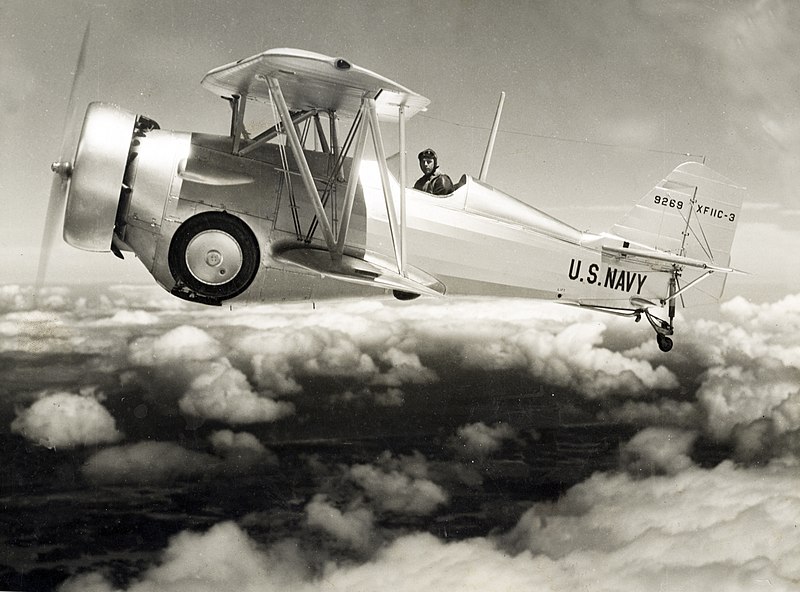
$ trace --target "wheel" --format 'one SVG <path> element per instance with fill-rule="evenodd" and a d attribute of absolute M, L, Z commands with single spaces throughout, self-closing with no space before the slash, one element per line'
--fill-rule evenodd
<path fill-rule="evenodd" d="M 237 296 L 249 287 L 257 273 L 260 261 L 260 252 L 257 239 L 246 223 L 236 216 L 223 212 L 204 212 L 188 219 L 177 229 L 171 241 L 168 258 L 169 267 L 174 279 L 199 295 L 221 301 Z"/>
<path fill-rule="evenodd" d="M 401 301 L 409 301 L 417 298 L 421 295 L 413 293 L 394 289 L 392 293 L 395 298 Z"/>
<path fill-rule="evenodd" d="M 671 338 L 659 334 L 658 333 L 656 337 L 659 348 L 663 352 L 670 352 L 673 346 L 673 342 Z"/>

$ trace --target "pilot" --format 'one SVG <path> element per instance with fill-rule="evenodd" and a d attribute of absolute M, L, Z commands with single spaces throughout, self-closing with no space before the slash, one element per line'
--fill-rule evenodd
<path fill-rule="evenodd" d="M 438 158 L 434 150 L 428 148 L 419 153 L 418 157 L 420 168 L 424 175 L 415 182 L 414 189 L 424 191 L 436 195 L 446 195 L 452 193 L 454 189 L 452 181 L 448 175 L 441 173 L 438 169 Z"/>

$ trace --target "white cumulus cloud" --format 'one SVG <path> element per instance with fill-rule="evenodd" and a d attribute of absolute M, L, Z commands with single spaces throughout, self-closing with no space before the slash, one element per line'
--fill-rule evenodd
<path fill-rule="evenodd" d="M 511 425 L 503 423 L 498 423 L 490 427 L 481 422 L 477 422 L 460 427 L 457 431 L 457 437 L 451 444 L 457 452 L 462 452 L 467 455 L 480 458 L 488 456 L 500 449 L 504 441 L 516 438 L 516 432 Z"/>
<path fill-rule="evenodd" d="M 692 445 L 697 437 L 698 433 L 672 428 L 660 428 L 652 427 L 644 430 L 635 435 L 621 450 L 621 464 L 634 476 L 658 474 L 676 474 L 690 467 L 694 464 L 690 457 Z"/>
<path fill-rule="evenodd" d="M 171 330 L 158 337 L 142 337 L 134 341 L 129 348 L 129 358 L 132 363 L 144 366 L 155 366 L 168 365 L 175 362 L 190 361 L 201 361 L 210 360 L 220 356 L 222 351 L 220 343 L 206 332 L 196 327 L 184 325 Z"/>
<path fill-rule="evenodd" d="M 213 432 L 209 437 L 209 441 L 215 453 L 228 461 L 239 465 L 243 468 L 257 464 L 277 464 L 278 460 L 276 455 L 262 444 L 255 435 L 245 432 L 234 432 L 230 430 L 221 430 Z"/>
<path fill-rule="evenodd" d="M 324 494 L 317 494 L 305 508 L 307 525 L 319 528 L 345 544 L 357 550 L 367 550 L 374 536 L 374 513 L 368 508 L 360 505 L 343 511 L 332 505 Z"/>
<path fill-rule="evenodd" d="M 194 378 L 178 404 L 183 413 L 208 419 L 215 419 L 235 424 L 265 422 L 275 421 L 292 414 L 295 406 L 288 402 L 274 400 L 266 396 L 261 396 L 253 390 L 246 376 L 239 370 L 233 367 L 226 358 L 206 364 L 202 373 Z"/>
<path fill-rule="evenodd" d="M 350 467 L 348 474 L 351 480 L 361 487 L 368 499 L 382 510 L 400 514 L 421 515 L 431 514 L 440 506 L 448 503 L 448 495 L 442 488 L 427 477 L 427 468 L 422 455 L 395 459 L 385 453 L 378 461 L 384 466 L 378 466 L 360 464 Z"/>
<path fill-rule="evenodd" d="M 17 409 L 17 416 L 11 425 L 11 430 L 43 446 L 50 448 L 68 448 L 120 441 L 124 435 L 116 428 L 116 422 L 109 412 L 95 397 L 66 392 L 58 392 L 44 396 L 25 409 Z"/>

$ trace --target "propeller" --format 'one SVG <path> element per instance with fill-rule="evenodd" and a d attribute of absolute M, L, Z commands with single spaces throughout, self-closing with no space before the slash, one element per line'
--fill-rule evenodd
<path fill-rule="evenodd" d="M 54 240 L 62 221 L 68 193 L 77 141 L 75 136 L 78 132 L 76 120 L 78 115 L 76 101 L 77 92 L 84 68 L 86 50 L 90 34 L 90 21 L 85 29 L 74 73 L 66 110 L 64 128 L 62 134 L 62 142 L 59 154 L 59 160 L 51 164 L 51 169 L 55 174 L 51 187 L 45 221 L 35 283 L 37 294 L 44 281 L 52 250 Z"/>

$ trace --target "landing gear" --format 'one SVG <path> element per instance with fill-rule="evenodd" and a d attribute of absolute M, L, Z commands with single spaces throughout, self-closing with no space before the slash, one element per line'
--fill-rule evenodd
<path fill-rule="evenodd" d="M 188 299 L 210 304 L 218 304 L 222 301 L 237 296 L 250 286 L 257 273 L 260 262 L 260 254 L 257 239 L 246 223 L 239 218 L 225 212 L 211 211 L 193 216 L 184 222 L 176 231 L 171 241 L 168 259 L 170 270 L 176 282 L 175 294 Z"/>
<path fill-rule="evenodd" d="M 413 293 L 396 289 L 392 291 L 393 296 L 398 300 L 403 301 L 409 301 L 418 298 L 421 294 Z"/>
<path fill-rule="evenodd" d="M 675 298 L 677 286 L 677 280 L 674 274 L 670 281 L 669 288 L 669 296 L 666 301 L 662 301 L 662 304 L 668 303 L 668 321 L 663 320 L 656 317 L 646 309 L 643 311 L 651 325 L 656 332 L 656 339 L 659 349 L 665 353 L 671 351 L 674 343 L 670 337 L 674 332 L 673 322 L 675 315 Z"/>
<path fill-rule="evenodd" d="M 673 346 L 673 342 L 671 338 L 657 333 L 656 338 L 659 348 L 663 352 L 669 352 Z"/>
<path fill-rule="evenodd" d="M 656 332 L 656 338 L 659 349 L 663 352 L 669 352 L 673 346 L 673 342 L 670 337 L 674 331 L 672 321 L 674 317 L 674 308 L 670 306 L 670 320 L 666 321 L 655 316 L 647 308 L 641 311 L 646 317 L 648 321 Z"/>

